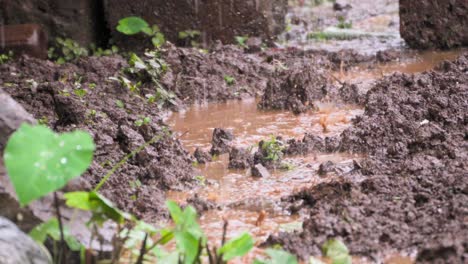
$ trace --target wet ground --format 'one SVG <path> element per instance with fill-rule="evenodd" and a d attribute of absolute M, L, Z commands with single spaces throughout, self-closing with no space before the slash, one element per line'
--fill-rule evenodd
<path fill-rule="evenodd" d="M 165 106 L 164 110 L 147 104 L 144 95 L 153 92 L 151 84 L 144 82 L 137 97 L 107 78 L 118 75 L 127 62 L 120 56 L 81 59 L 75 63 L 60 66 L 51 62 L 25 58 L 0 66 L 0 85 L 39 120 L 60 132 L 83 128 L 93 135 L 98 146 L 95 161 L 78 188 L 91 188 L 114 163 L 144 142 L 162 133 L 167 125 L 174 133 L 151 145 L 121 168 L 104 187 L 103 193 L 121 208 L 153 223 L 168 216 L 162 205 L 167 198 L 195 206 L 201 213 L 200 222 L 206 233 L 215 240 L 221 237 L 223 220 L 229 220 L 229 237 L 246 230 L 253 234 L 258 246 L 266 240 L 268 245 L 280 244 L 303 259 L 320 255 L 320 245 L 330 237 L 339 237 L 348 245 L 357 263 L 430 263 L 437 260 L 448 263 L 461 263 L 466 260 L 467 164 L 467 55 L 462 56 L 457 62 L 450 62 L 462 55 L 464 50 L 416 52 L 406 49 L 398 35 L 398 5 L 396 0 L 366 1 L 341 1 L 343 10 L 333 10 L 332 3 L 302 8 L 292 6 L 289 13 L 290 29 L 282 35 L 279 47 L 251 54 L 237 47 L 218 45 L 205 54 L 196 49 L 178 48 L 168 44 L 161 52 L 170 67 L 160 83 L 179 97 L 178 106 Z M 219 155 L 207 164 L 196 164 L 191 154 L 197 148 L 209 151 L 214 128 L 229 129 L 234 135 L 232 146 L 255 152 L 259 142 L 281 135 L 290 155 L 286 155 L 283 169 L 269 169 L 271 177 L 253 178 L 249 169 L 228 169 L 228 154 Z M 258 104 L 264 101 L 265 95 L 272 95 L 264 108 L 285 100 L 302 106 L 299 116 L 286 109 L 276 110 L 259 109 Z M 345 23 L 352 22 L 352 27 L 339 32 L 339 38 L 322 39 L 306 38 L 311 33 L 329 33 L 340 22 Z M 77 83 L 88 91 L 84 99 L 74 95 Z M 143 117 L 151 117 L 152 123 L 140 126 L 135 123 Z M 142 183 L 141 189 L 130 188 L 131 182 L 139 179 Z M 226 76 L 234 78 L 234 84 L 226 83 Z M 124 107 L 116 107 L 116 99 L 124 103 Z M 255 254 L 240 262 L 249 262 Z M 167 110 L 176 110 L 166 117 Z"/>

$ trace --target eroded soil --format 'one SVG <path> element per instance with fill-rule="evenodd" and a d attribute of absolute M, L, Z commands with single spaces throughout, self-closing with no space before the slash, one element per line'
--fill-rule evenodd
<path fill-rule="evenodd" d="M 417 251 L 416 262 L 421 263 L 464 263 L 466 259 L 468 233 L 466 223 L 467 211 L 468 121 L 468 54 L 453 62 L 444 62 L 436 70 L 414 75 L 396 74 L 382 80 L 367 93 L 365 113 L 354 121 L 352 126 L 341 135 L 340 150 L 371 155 L 359 163 L 361 168 L 353 173 L 364 176 L 362 181 L 355 181 L 351 175 L 343 175 L 340 180 L 331 184 L 322 184 L 299 192 L 285 199 L 293 203 L 302 200 L 310 216 L 303 224 L 304 232 L 292 234 L 283 233 L 269 238 L 268 244 L 279 243 L 304 258 L 311 254 L 319 254 L 319 246 L 329 237 L 340 237 L 349 244 L 352 253 L 369 257 L 378 262 L 380 252 L 387 250 Z"/>

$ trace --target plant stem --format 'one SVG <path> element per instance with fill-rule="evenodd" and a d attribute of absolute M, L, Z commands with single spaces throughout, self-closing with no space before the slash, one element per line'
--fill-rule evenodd
<path fill-rule="evenodd" d="M 103 178 L 94 189 L 95 192 L 98 192 L 99 190 L 110 177 L 117 170 L 121 167 L 131 158 L 148 146 L 158 141 L 168 134 L 166 130 L 164 130 L 162 135 L 158 135 L 153 137 L 152 139 L 136 149 L 129 154 L 127 155 L 114 166 L 111 169 Z"/>
<path fill-rule="evenodd" d="M 58 254 L 58 258 L 57 262 L 58 264 L 62 263 L 62 260 L 65 243 L 64 234 L 64 232 L 62 220 L 59 203 L 58 197 L 56 192 L 54 192 L 54 204 L 57 216 L 59 226 L 60 234 L 60 241 L 57 254 Z"/>
<path fill-rule="evenodd" d="M 136 262 L 136 264 L 143 264 L 144 256 L 146 253 L 146 244 L 148 236 L 148 233 L 146 233 L 141 247 L 139 256 Z"/>

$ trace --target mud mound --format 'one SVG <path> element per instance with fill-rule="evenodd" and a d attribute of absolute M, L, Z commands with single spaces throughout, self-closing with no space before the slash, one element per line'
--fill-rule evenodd
<path fill-rule="evenodd" d="M 175 92 L 178 97 L 187 103 L 192 103 L 196 102 L 200 103 L 208 101 L 234 99 L 253 95 L 264 90 L 266 86 L 267 78 L 274 74 L 273 65 L 267 62 L 262 58 L 253 54 L 246 54 L 240 49 L 234 46 L 221 46 L 216 47 L 209 53 L 203 53 L 196 49 L 181 49 L 169 45 L 162 54 L 170 66 L 170 69 L 163 82 L 167 88 Z"/>
<path fill-rule="evenodd" d="M 307 63 L 308 64 L 298 63 L 286 70 L 282 71 L 277 79 L 271 79 L 268 83 L 259 105 L 260 109 L 285 109 L 293 111 L 296 115 L 305 112 L 313 107 L 313 101 L 323 99 L 326 95 L 328 82 L 323 72 L 315 65 Z"/>
<path fill-rule="evenodd" d="M 304 232 L 293 234 L 283 233 L 269 238 L 268 244 L 280 243 L 303 258 L 313 254 L 320 254 L 320 246 L 330 237 L 340 237 L 349 247 L 352 254 L 369 257 L 378 263 L 387 250 L 417 251 L 417 263 L 431 263 L 436 260 L 445 263 L 465 263 L 468 241 L 468 233 L 466 223 L 468 196 L 468 82 L 468 55 L 466 54 L 454 62 L 445 62 L 436 70 L 412 76 L 399 74 L 386 78 L 368 92 L 365 114 L 355 121 L 354 126 L 343 133 L 341 149 L 369 153 L 370 157 L 360 162 L 360 170 L 341 176 L 343 180 L 328 184 L 327 195 L 322 195 L 324 188 L 322 184 L 285 199 L 293 205 L 304 204 L 311 217 L 303 223 Z M 356 177 L 364 180 L 355 181 Z"/>
<path fill-rule="evenodd" d="M 97 58 L 93 57 L 82 59 L 75 65 L 67 64 L 60 66 L 48 61 L 42 61 L 24 57 L 16 62 L 0 66 L 0 81 L 2 88 L 21 104 L 41 123 L 49 125 L 57 131 L 67 131 L 77 129 L 87 130 L 93 136 L 97 146 L 94 162 L 83 178 L 93 187 L 111 167 L 132 151 L 159 134 L 160 139 L 147 147 L 118 170 L 110 179 L 104 187 L 103 194 L 113 201 L 121 208 L 129 211 L 140 217 L 153 220 L 155 216 L 161 216 L 164 199 L 164 191 L 190 182 L 193 175 L 191 156 L 185 151 L 179 141 L 172 137 L 161 120 L 161 113 L 155 105 L 148 104 L 144 96 L 139 96 L 122 87 L 119 83 L 109 81 L 109 77 L 117 75 L 126 62 L 119 56 Z M 140 188 L 131 188 L 132 183 L 138 180 L 143 184 Z M 152 87 L 142 87 L 143 94 Z M 86 91 L 83 96 L 81 89 Z"/>

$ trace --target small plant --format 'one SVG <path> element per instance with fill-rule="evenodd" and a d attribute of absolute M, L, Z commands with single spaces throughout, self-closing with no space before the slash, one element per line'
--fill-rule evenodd
<path fill-rule="evenodd" d="M 230 86 L 234 85 L 236 81 L 234 77 L 227 75 L 224 76 L 225 83 L 229 86 Z"/>
<path fill-rule="evenodd" d="M 265 160 L 274 161 L 279 161 L 283 156 L 283 152 L 284 146 L 282 146 L 281 142 L 276 139 L 276 137 L 272 136 L 269 141 L 264 141 L 262 145 L 261 146 L 263 152 L 268 156 L 264 157 Z"/>
<path fill-rule="evenodd" d="M 249 36 L 237 36 L 236 35 L 235 40 L 238 46 L 242 47 L 243 48 L 248 48 L 246 44 L 247 40 L 248 40 Z"/>
<path fill-rule="evenodd" d="M 128 79 L 121 75 L 117 76 L 119 77 L 109 77 L 109 80 L 115 81 L 120 83 L 120 84 L 131 92 L 134 93 L 139 93 L 141 84 L 141 82 L 134 83 Z"/>
<path fill-rule="evenodd" d="M 39 119 L 38 120 L 38 124 L 41 125 L 47 126 L 49 122 L 48 118 L 46 117 L 48 116 L 44 116 Z"/>
<path fill-rule="evenodd" d="M 125 108 L 125 104 L 120 100 L 116 100 L 115 103 L 117 107 L 121 108 Z"/>
<path fill-rule="evenodd" d="M 90 47 L 90 54 L 92 54 L 92 56 L 100 57 L 105 56 L 109 56 L 114 54 L 118 54 L 119 50 L 117 46 L 113 45 L 110 49 L 104 49 L 100 47 L 98 47 L 94 44 L 91 44 Z"/>
<path fill-rule="evenodd" d="M 134 35 L 139 33 L 143 33 L 150 37 L 152 43 L 154 47 L 159 48 L 165 43 L 165 39 L 158 26 L 154 25 L 150 27 L 148 23 L 144 19 L 134 16 L 130 16 L 132 17 L 127 17 L 120 20 L 116 29 L 120 32 L 126 35 Z"/>
<path fill-rule="evenodd" d="M 337 239 L 329 239 L 322 247 L 322 251 L 324 256 L 328 258 L 332 261 L 332 264 L 350 264 L 352 263 L 352 259 L 350 255 L 349 256 L 349 251 L 345 244 L 341 241 Z"/>
<path fill-rule="evenodd" d="M 338 23 L 337 27 L 341 29 L 351 29 L 352 27 L 352 22 L 347 22 L 344 17 L 340 16 L 338 19 Z"/>
<path fill-rule="evenodd" d="M 79 88 L 81 89 L 76 89 L 73 91 L 75 95 L 77 95 L 80 99 L 81 100 L 86 96 L 87 92 L 85 89 L 83 89 Z"/>
<path fill-rule="evenodd" d="M 150 123 L 151 123 L 151 118 L 149 117 L 143 117 L 135 121 L 135 125 L 138 127 L 140 127 L 144 125 L 146 125 Z"/>
<path fill-rule="evenodd" d="M 48 51 L 48 55 L 49 59 L 54 60 L 59 64 L 64 64 L 62 63 L 74 61 L 79 58 L 89 55 L 89 50 L 83 47 L 75 41 L 71 39 L 67 38 L 63 38 L 57 37 L 56 40 L 56 47 L 51 47 Z"/>
<path fill-rule="evenodd" d="M 6 63 L 12 59 L 14 54 L 13 53 L 12 51 L 7 52 L 9 53 L 4 53 L 0 54 L 0 65 Z"/>
<path fill-rule="evenodd" d="M 206 178 L 202 175 L 197 175 L 196 177 L 195 175 L 195 180 L 199 181 L 198 182 L 201 186 L 205 186 L 206 184 Z"/>
<path fill-rule="evenodd" d="M 178 36 L 181 40 L 185 41 L 185 44 L 194 47 L 199 47 L 200 45 L 198 41 L 196 40 L 200 37 L 201 33 L 200 31 L 196 30 L 187 30 L 185 31 L 179 32 Z"/>

